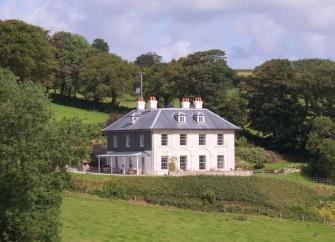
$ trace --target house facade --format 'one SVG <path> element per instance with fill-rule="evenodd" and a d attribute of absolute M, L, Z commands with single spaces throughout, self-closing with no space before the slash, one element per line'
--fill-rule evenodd
<path fill-rule="evenodd" d="M 137 100 L 137 108 L 108 126 L 103 131 L 107 136 L 107 153 L 99 156 L 99 171 L 104 168 L 112 173 L 158 175 L 166 175 L 169 170 L 169 163 L 174 162 L 177 170 L 186 172 L 191 171 L 227 171 L 235 169 L 235 132 L 239 128 L 211 111 L 202 107 L 202 101 L 200 97 L 196 97 L 191 107 L 190 98 L 182 98 L 181 108 L 157 108 L 157 101 L 155 97 L 150 96 L 147 107 L 142 97 Z"/>

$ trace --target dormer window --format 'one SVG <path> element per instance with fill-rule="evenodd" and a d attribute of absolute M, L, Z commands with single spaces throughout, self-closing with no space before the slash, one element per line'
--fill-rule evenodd
<path fill-rule="evenodd" d="M 135 112 L 129 115 L 129 123 L 131 124 L 135 124 L 135 123 L 140 117 L 141 116 L 137 113 Z"/>
<path fill-rule="evenodd" d="M 177 116 L 175 116 L 178 123 L 186 123 L 186 114 L 181 112 L 180 112 L 175 115 Z"/>
<path fill-rule="evenodd" d="M 195 119 L 197 123 L 204 123 L 205 121 L 205 115 L 203 113 L 199 112 L 197 112 L 196 114 L 195 112 L 194 119 Z"/>

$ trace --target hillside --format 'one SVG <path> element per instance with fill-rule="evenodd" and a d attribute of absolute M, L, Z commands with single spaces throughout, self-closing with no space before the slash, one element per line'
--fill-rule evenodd
<path fill-rule="evenodd" d="M 198 210 L 221 212 L 229 211 L 234 212 L 242 212 L 252 214 L 262 214 L 276 217 L 280 216 L 288 218 L 301 219 L 303 215 L 307 219 L 314 220 L 318 219 L 317 211 L 315 211 L 315 204 L 325 196 L 333 195 L 333 190 L 319 189 L 310 185 L 283 179 L 277 179 L 269 177 L 261 177 L 257 176 L 251 177 L 199 176 L 173 177 L 123 177 L 91 175 L 73 175 L 73 189 L 76 191 L 89 193 L 108 198 L 119 198 L 127 200 L 137 198 L 151 204 L 167 205 Z"/>
<path fill-rule="evenodd" d="M 109 116 L 107 113 L 105 113 L 94 111 L 87 110 L 58 104 L 52 103 L 52 109 L 54 110 L 55 114 L 56 120 L 60 120 L 64 118 L 74 118 L 76 117 L 82 119 L 86 122 L 97 123 L 105 123 L 107 120 Z"/>
<path fill-rule="evenodd" d="M 273 242 L 280 241 L 291 241 L 300 242 L 311 241 L 326 242 L 333 241 L 335 234 L 335 230 L 331 227 L 315 222 L 303 222 L 272 218 L 261 216 L 242 216 L 230 213 L 222 214 L 201 212 L 172 208 L 168 208 L 143 204 L 136 204 L 119 200 L 110 200 L 84 194 L 76 193 L 65 193 L 64 198 L 61 217 L 63 225 L 61 236 L 63 241 L 71 242 L 75 242 L 79 241 L 83 242 L 114 241 L 269 241 Z"/>

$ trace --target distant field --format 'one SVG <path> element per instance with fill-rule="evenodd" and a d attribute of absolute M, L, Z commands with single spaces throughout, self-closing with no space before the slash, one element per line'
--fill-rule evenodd
<path fill-rule="evenodd" d="M 125 201 L 117 200 L 110 200 L 84 194 L 67 192 L 64 195 L 61 218 L 63 224 L 61 235 L 63 241 L 69 242 L 128 241 L 246 241 L 264 241 L 277 242 L 281 241 L 310 242 L 314 241 L 323 242 L 327 242 L 334 241 L 335 235 L 335 228 L 316 222 L 301 222 L 282 219 L 278 219 L 261 216 L 248 216 L 246 221 L 241 221 L 239 214 L 225 213 L 210 213 L 171 208 L 142 204 L 136 204 Z"/>
<path fill-rule="evenodd" d="M 249 76 L 253 76 L 253 71 L 252 69 L 248 70 L 250 69 L 237 69 L 235 70 L 238 76 L 242 76 L 244 77 Z"/>
<path fill-rule="evenodd" d="M 77 117 L 82 119 L 86 122 L 97 123 L 104 123 L 108 120 L 109 115 L 105 113 L 95 111 L 91 111 L 83 109 L 56 104 L 52 103 L 52 108 L 53 108 L 55 112 L 56 120 L 60 120 L 64 118 L 72 118 Z"/>

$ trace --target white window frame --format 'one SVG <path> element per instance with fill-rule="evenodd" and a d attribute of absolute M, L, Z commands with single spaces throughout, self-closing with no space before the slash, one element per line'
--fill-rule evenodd
<path fill-rule="evenodd" d="M 139 136 L 140 140 L 140 147 L 144 147 L 144 144 L 145 138 L 144 134 L 140 134 L 140 138 Z"/>
<path fill-rule="evenodd" d="M 219 146 L 224 145 L 224 136 L 221 132 L 221 134 L 217 134 L 217 145 L 221 145 Z"/>
<path fill-rule="evenodd" d="M 181 146 L 186 146 L 187 144 L 187 134 L 180 134 L 180 143 L 179 141 L 180 145 Z"/>
<path fill-rule="evenodd" d="M 202 115 L 198 115 L 197 118 L 197 122 L 202 123 L 206 122 L 205 121 L 205 117 Z"/>
<path fill-rule="evenodd" d="M 224 169 L 224 155 L 217 155 L 217 168 L 220 169 Z"/>
<path fill-rule="evenodd" d="M 182 123 L 186 123 L 186 116 L 184 115 L 178 115 L 178 122 Z"/>
<path fill-rule="evenodd" d="M 161 170 L 167 170 L 168 168 L 168 156 L 161 156 Z"/>
<path fill-rule="evenodd" d="M 130 146 L 130 135 L 128 135 L 130 134 L 126 135 L 126 147 L 129 148 Z"/>
<path fill-rule="evenodd" d="M 206 156 L 204 155 L 199 155 L 199 170 L 206 170 Z"/>
<path fill-rule="evenodd" d="M 185 155 L 181 155 L 179 158 L 179 166 L 180 170 L 186 171 L 187 169 L 187 156 Z M 183 162 L 183 166 L 182 164 Z"/>
<path fill-rule="evenodd" d="M 161 134 L 161 146 L 168 146 L 168 134 Z"/>
<path fill-rule="evenodd" d="M 116 148 L 118 147 L 118 135 L 113 135 L 113 147 Z"/>
<path fill-rule="evenodd" d="M 199 138 L 198 143 L 200 145 L 206 145 L 206 134 L 199 134 Z"/>

